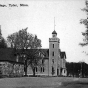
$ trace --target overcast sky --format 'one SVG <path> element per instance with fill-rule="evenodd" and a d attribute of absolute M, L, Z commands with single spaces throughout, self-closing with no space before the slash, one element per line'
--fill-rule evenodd
<path fill-rule="evenodd" d="M 10 34 L 15 32 L 23 28 L 29 27 L 28 28 L 28 32 L 37 35 L 40 40 L 41 38 L 42 44 L 42 48 L 49 48 L 49 38 L 53 37 L 52 36 L 52 32 L 54 29 L 54 16 L 55 18 L 55 22 L 56 26 L 55 29 L 57 33 L 58 38 L 60 38 L 60 47 L 61 51 L 65 51 L 67 56 L 67 61 L 73 62 L 72 61 L 76 62 L 81 61 L 86 61 L 84 62 L 88 63 L 88 55 L 87 55 L 82 51 L 87 51 L 88 53 L 88 47 L 83 47 L 79 46 L 79 43 L 82 42 L 83 37 L 81 34 L 81 32 L 85 30 L 85 26 L 80 24 L 80 19 L 84 18 L 86 17 L 86 13 L 81 10 L 81 9 L 85 7 L 85 0 L 11 0 L 5 1 L 7 0 L 1 0 L 0 3 L 0 23 L 2 31 L 2 33 L 5 38 Z M 20 6 L 20 4 L 26 4 L 29 6 Z M 13 4 L 17 5 L 12 7 L 11 8 L 12 3 Z M 1 7 L 1 5 L 4 5 L 8 7 Z M 11 5 L 9 5 L 10 3 Z"/>

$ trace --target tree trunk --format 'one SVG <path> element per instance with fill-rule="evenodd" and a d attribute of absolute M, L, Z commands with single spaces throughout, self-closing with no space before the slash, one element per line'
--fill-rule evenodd
<path fill-rule="evenodd" d="M 27 76 L 27 68 L 25 64 L 24 66 L 24 70 L 25 74 L 23 75 Z"/>
<path fill-rule="evenodd" d="M 27 60 L 25 60 L 24 68 L 25 76 L 27 76 Z"/>

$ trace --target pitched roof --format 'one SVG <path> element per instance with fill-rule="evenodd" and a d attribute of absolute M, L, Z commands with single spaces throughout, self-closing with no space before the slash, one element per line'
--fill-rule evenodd
<path fill-rule="evenodd" d="M 30 49 L 24 50 L 24 51 L 20 49 L 19 51 L 19 48 L 16 52 L 16 54 L 20 54 L 24 52 L 24 53 L 29 54 L 27 55 L 33 54 L 39 51 L 41 53 L 44 55 L 44 59 L 48 59 L 49 57 L 49 49 Z"/>
<path fill-rule="evenodd" d="M 25 50 L 19 49 L 18 50 L 11 48 L 0 48 L 0 61 L 7 61 L 17 63 L 25 63 L 22 61 L 25 61 L 21 58 L 19 58 L 19 62 L 16 62 L 16 54 L 22 54 L 23 52 L 29 55 L 35 53 L 36 52 L 39 50 L 44 56 L 44 59 L 49 59 L 49 49 L 29 49 Z M 65 52 L 61 52 L 60 50 L 60 54 L 61 58 L 64 58 L 64 55 L 66 59 L 66 53 Z M 33 52 L 33 53 L 32 53 L 32 52 Z"/>
<path fill-rule="evenodd" d="M 21 59 L 19 59 L 19 62 L 16 61 L 16 55 L 15 54 L 16 50 L 12 48 L 0 48 L 0 61 L 6 61 L 14 63 L 19 63 L 22 64 L 23 62 L 23 60 Z"/>
<path fill-rule="evenodd" d="M 8 48 L 0 48 L 0 61 L 15 61 L 13 51 L 14 53 L 14 49 Z"/>

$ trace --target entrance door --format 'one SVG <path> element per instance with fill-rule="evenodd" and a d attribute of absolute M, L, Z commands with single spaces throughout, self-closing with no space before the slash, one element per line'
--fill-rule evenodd
<path fill-rule="evenodd" d="M 57 76 L 59 76 L 59 69 L 57 69 Z"/>

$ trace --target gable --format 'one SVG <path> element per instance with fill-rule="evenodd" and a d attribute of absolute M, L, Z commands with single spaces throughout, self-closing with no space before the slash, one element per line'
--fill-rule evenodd
<path fill-rule="evenodd" d="M 65 60 L 66 58 L 66 53 L 64 52 L 60 52 L 60 56 L 62 60 L 65 56 Z"/>
<path fill-rule="evenodd" d="M 49 49 L 40 49 L 40 52 L 44 55 L 44 59 L 49 59 Z"/>

